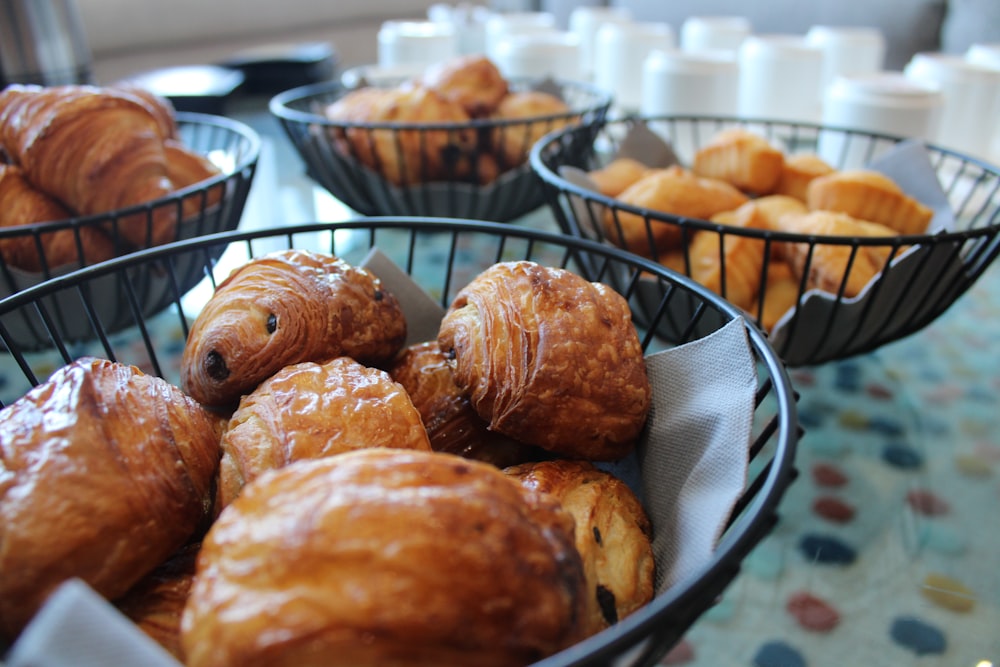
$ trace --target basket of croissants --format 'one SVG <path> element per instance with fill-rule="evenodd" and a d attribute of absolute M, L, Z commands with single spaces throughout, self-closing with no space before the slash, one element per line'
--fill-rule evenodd
<path fill-rule="evenodd" d="M 854 356 L 917 331 L 933 321 L 975 282 L 1000 251 L 1000 204 L 995 195 L 1000 185 L 1000 170 L 980 160 L 920 141 L 810 124 L 721 117 L 636 117 L 607 122 L 598 134 L 588 158 L 580 162 L 579 138 L 572 128 L 554 133 L 534 148 L 531 164 L 544 183 L 548 201 L 563 231 L 628 249 L 692 278 L 738 306 L 764 330 L 785 362 L 796 367 Z"/>
<path fill-rule="evenodd" d="M 793 477 L 798 425 L 789 375 L 764 336 L 731 305 L 692 281 L 638 256 L 595 242 L 502 222 L 376 217 L 238 231 L 182 241 L 78 270 L 69 282 L 49 281 L 0 301 L 0 337 L 9 354 L 0 419 L 0 635 L 14 657 L 24 636 L 60 632 L 63 649 L 81 639 L 91 651 L 109 633 L 93 622 L 85 637 L 67 637 L 69 618 L 117 618 L 117 640 L 165 665 L 381 667 L 651 665 L 664 656 L 732 581 L 742 560 L 776 523 L 776 508 Z M 11 323 L 62 291 L 87 301 L 101 277 L 127 282 L 133 265 L 154 260 L 168 267 L 198 257 L 208 288 L 200 299 L 154 316 L 137 315 L 135 337 L 110 337 L 98 347 L 54 345 L 44 354 L 22 349 L 5 335 Z M 634 321 L 632 306 L 639 275 L 701 302 L 697 320 L 717 322 L 717 331 L 667 343 Z M 457 246 L 476 250 L 449 255 L 432 250 Z M 60 623 L 46 612 L 61 600 Z M 667 299 L 659 314 L 678 316 Z"/>
<path fill-rule="evenodd" d="M 544 196 L 527 160 L 532 145 L 549 131 L 569 126 L 580 127 L 584 133 L 604 118 L 612 102 L 609 94 L 583 82 L 506 78 L 489 58 L 479 54 L 458 56 L 427 67 L 418 77 L 364 81 L 350 88 L 339 82 L 316 84 L 283 92 L 271 100 L 270 107 L 302 157 L 309 176 L 353 210 L 366 215 L 401 215 L 455 217 L 506 222 L 544 206 Z"/>
<path fill-rule="evenodd" d="M 251 128 L 228 118 L 176 111 L 169 100 L 127 81 L 107 86 L 10 84 L 0 94 L 0 293 L 8 294 L 67 271 L 127 253 L 181 239 L 233 229 L 238 225 L 259 155 L 259 138 Z"/>

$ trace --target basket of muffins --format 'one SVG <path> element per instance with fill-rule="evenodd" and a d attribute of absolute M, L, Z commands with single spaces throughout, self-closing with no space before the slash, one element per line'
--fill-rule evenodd
<path fill-rule="evenodd" d="M 0 91 L 0 294 L 6 295 L 78 268 L 168 242 L 234 229 L 240 221 L 259 155 L 259 138 L 251 128 L 228 118 L 176 111 L 169 100 L 133 84 L 125 82 L 108 86 L 72 85 L 46 87 L 30 84 L 12 84 Z M 153 289 L 159 278 L 146 271 L 137 280 Z M 143 307 L 158 308 L 154 293 L 140 294 Z M 121 303 L 110 293 L 102 308 L 118 309 Z"/>
<path fill-rule="evenodd" d="M 502 222 L 376 217 L 229 232 L 172 243 L 91 266 L 0 300 L 0 340 L 8 353 L 0 362 L 0 472 L 7 481 L 0 492 L 0 636 L 6 657 L 16 660 L 29 633 L 37 647 L 54 631 L 64 648 L 78 638 L 64 629 L 82 619 L 97 618 L 73 654 L 131 655 L 135 664 L 189 665 L 466 666 L 651 665 L 660 660 L 729 585 L 747 554 L 775 525 L 777 508 L 792 479 L 798 428 L 794 395 L 784 365 L 761 332 L 718 295 L 650 260 L 593 241 Z M 168 271 L 197 260 L 206 282 L 186 295 L 176 289 L 173 307 L 152 317 L 137 311 L 133 336 L 89 336 L 90 344 L 57 339 L 43 351 L 21 348 L 6 332 L 27 314 L 43 317 L 60 292 L 90 302 L 99 280 L 129 283 L 131 269 L 155 261 Z M 644 325 L 631 309 L 639 276 L 700 305 L 684 340 L 666 341 L 655 334 L 657 318 L 679 315 L 668 299 Z"/>
<path fill-rule="evenodd" d="M 272 98 L 269 110 L 278 118 L 302 158 L 309 176 L 354 211 L 366 215 L 402 215 L 456 217 L 507 222 L 544 205 L 544 195 L 528 161 L 531 146 L 547 132 L 566 127 L 580 127 L 584 136 L 604 118 L 612 102 L 608 94 L 584 82 L 506 78 L 486 55 L 462 55 L 427 67 L 417 76 L 402 78 L 359 79 L 353 87 L 335 81 L 288 90 Z"/>
<path fill-rule="evenodd" d="M 604 124 L 583 164 L 579 160 L 579 140 L 572 129 L 555 132 L 535 147 L 531 164 L 544 183 L 550 206 L 563 231 L 625 248 L 690 277 L 736 305 L 768 333 L 774 347 L 789 366 L 809 365 L 853 356 L 914 333 L 932 322 L 969 288 L 994 259 L 998 251 L 1000 170 L 988 163 L 920 141 L 817 125 L 723 117 L 664 116 L 621 119 Z M 645 295 L 655 305 L 656 292 Z"/>

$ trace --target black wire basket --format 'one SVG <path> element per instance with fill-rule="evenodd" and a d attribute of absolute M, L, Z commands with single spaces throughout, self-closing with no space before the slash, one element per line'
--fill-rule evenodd
<path fill-rule="evenodd" d="M 154 223 L 166 216 L 177 221 L 167 242 L 180 240 L 232 230 L 239 225 L 260 154 L 260 138 L 253 129 L 240 122 L 218 116 L 186 112 L 177 112 L 178 138 L 186 148 L 209 159 L 220 170 L 219 174 L 194 185 L 179 189 L 169 195 L 143 204 L 95 215 L 22 226 L 0 227 L 0 244 L 29 242 L 37 254 L 40 266 L 29 269 L 7 263 L 0 252 L 0 297 L 8 295 L 107 258 L 92 256 L 85 235 L 90 231 L 99 232 L 110 244 L 112 255 L 121 255 L 157 245 L 152 236 Z M 164 308 L 161 276 L 152 266 L 132 272 L 139 302 L 150 313 Z M 123 313 L 122 295 L 112 287 L 105 291 L 99 309 L 104 325 L 114 330 Z M 48 252 L 49 241 L 57 235 L 73 235 L 72 250 L 68 258 L 63 252 L 59 260 Z M 145 240 L 137 244 L 125 240 L 122 230 L 125 225 L 145 232 L 138 235 Z M 35 336 L 33 331 L 22 331 L 21 344 L 30 345 Z M 66 314 L 67 327 L 75 316 Z M 72 336 L 72 329 L 66 328 L 63 333 Z"/>
<path fill-rule="evenodd" d="M 554 129 L 571 123 L 582 130 L 583 148 L 590 144 L 588 132 L 603 120 L 611 104 L 610 95 L 586 83 L 545 80 L 509 80 L 511 91 L 542 90 L 559 96 L 569 108 L 568 112 L 515 119 L 478 118 L 459 123 L 349 123 L 329 120 L 322 110 L 353 90 L 336 81 L 302 87 L 280 93 L 270 101 L 270 111 L 279 120 L 303 160 L 309 177 L 359 214 L 466 218 L 507 222 L 545 205 L 544 195 L 527 159 L 533 141 Z M 390 79 L 378 81 L 377 87 L 393 87 L 402 82 Z M 496 150 L 497 143 L 513 146 L 508 152 Z"/>
<path fill-rule="evenodd" d="M 1000 170 L 983 161 L 947 149 L 891 136 L 812 124 L 727 117 L 674 116 L 634 116 L 604 123 L 587 153 L 581 155 L 580 144 L 586 138 L 572 129 L 552 132 L 535 145 L 531 158 L 532 167 L 544 183 L 547 201 L 563 232 L 620 246 L 614 225 L 627 216 L 636 216 L 644 226 L 646 243 L 631 250 L 665 263 L 678 272 L 692 276 L 691 241 L 697 233 L 713 234 L 717 250 L 719 282 L 713 289 L 728 299 L 734 288 L 737 271 L 727 271 L 725 247 L 749 238 L 763 249 L 764 260 L 759 269 L 760 293 L 755 305 L 744 309 L 769 334 L 772 345 L 789 366 L 812 365 L 862 354 L 909 335 L 930 324 L 971 287 L 1000 251 Z M 630 205 L 591 189 L 580 175 L 607 165 L 637 128 L 664 141 L 676 163 L 688 167 L 695 152 L 723 130 L 742 128 L 762 136 L 789 155 L 801 153 L 820 154 L 836 170 L 866 168 L 906 148 L 918 147 L 926 158 L 927 170 L 953 223 L 932 233 L 870 237 L 809 234 L 729 225 Z M 767 285 L 781 248 L 791 242 L 804 249 L 805 265 L 787 297 L 793 308 L 783 309 L 784 317 L 778 324 L 767 320 L 768 297 L 778 298 Z M 822 292 L 812 288 L 806 280 L 815 257 L 836 247 L 844 259 L 844 275 L 836 277 L 837 286 Z M 878 271 L 863 295 L 848 295 L 845 288 L 860 253 L 872 250 L 881 258 Z M 652 236 L 657 225 L 671 225 L 679 232 L 681 252 L 671 260 L 659 254 Z"/>
<path fill-rule="evenodd" d="M 735 308 L 701 286 L 646 259 L 589 240 L 508 224 L 473 221 L 403 218 L 370 218 L 337 223 L 320 223 L 230 232 L 179 242 L 118 258 L 51 280 L 0 301 L 0 340 L 6 348 L 7 377 L 1 385 L 7 403 L 45 379 L 52 370 L 84 355 L 96 356 L 132 364 L 175 383 L 179 382 L 179 363 L 190 324 L 217 285 L 236 267 L 253 257 L 290 247 L 334 254 L 352 263 L 361 263 L 376 247 L 443 309 L 469 280 L 495 262 L 524 259 L 572 270 L 589 279 L 607 283 L 633 302 L 641 276 L 662 286 L 662 300 L 651 312 L 653 328 L 639 327 L 640 339 L 647 354 L 701 340 L 727 324 L 745 329 L 749 373 L 757 378 L 748 401 L 754 411 L 747 449 L 749 464 L 745 483 L 708 560 L 615 626 L 537 664 L 541 667 L 596 665 L 654 665 L 701 615 L 711 607 L 737 574 L 744 558 L 776 523 L 778 503 L 795 476 L 794 457 L 799 434 L 794 392 L 783 364 L 761 332 Z M 156 265 L 173 286 L 167 307 L 155 316 L 147 312 L 133 286 L 133 272 Z M 96 303 L 97 287 L 109 281 L 119 285 L 134 323 L 129 332 L 111 333 L 102 320 Z M 64 338 L 58 321 L 66 299 L 78 302 L 92 329 L 85 344 Z M 48 350 L 41 352 L 26 349 L 8 332 L 26 318 L 35 321 Z M 655 325 L 661 320 L 672 319 L 673 340 L 657 335 Z M 191 277 L 200 276 L 202 283 L 189 292 L 180 288 Z M 651 512 L 654 531 L 667 519 Z"/>

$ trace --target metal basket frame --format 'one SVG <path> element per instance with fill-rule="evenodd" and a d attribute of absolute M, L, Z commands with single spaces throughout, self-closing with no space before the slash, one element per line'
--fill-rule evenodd
<path fill-rule="evenodd" d="M 677 226 L 681 232 L 684 272 L 690 276 L 689 241 L 695 232 L 706 230 L 719 235 L 721 295 L 726 296 L 726 238 L 745 237 L 760 240 L 766 249 L 760 283 L 764 284 L 776 247 L 784 242 L 808 245 L 798 297 L 799 304 L 808 288 L 806 282 L 816 249 L 823 246 L 844 246 L 850 249 L 845 275 L 836 294 L 831 318 L 821 328 L 828 334 L 836 322 L 835 315 L 846 301 L 843 288 L 860 247 L 879 247 L 889 254 L 882 268 L 883 279 L 893 271 L 893 262 L 907 245 L 930 249 L 949 256 L 940 275 L 927 277 L 921 284 L 933 286 L 928 294 L 905 290 L 897 301 L 884 310 L 865 308 L 854 334 L 869 322 L 877 323 L 875 334 L 864 337 L 853 335 L 835 351 L 786 362 L 795 365 L 815 364 L 862 354 L 909 335 L 930 324 L 972 286 L 1000 252 L 1000 170 L 981 160 L 932 144 L 924 144 L 946 194 L 952 202 L 957 228 L 943 233 L 879 237 L 853 237 L 804 234 L 731 226 L 632 206 L 583 187 L 564 178 L 558 171 L 563 165 L 588 170 L 599 165 L 598 144 L 604 139 L 612 147 L 631 122 L 655 124 L 673 138 L 682 127 L 691 133 L 696 147 L 720 130 L 735 127 L 751 128 L 769 139 L 809 150 L 822 132 L 839 133 L 844 141 L 836 167 L 841 169 L 848 153 L 861 151 L 870 158 L 880 150 L 907 140 L 903 137 L 816 124 L 724 116 L 677 115 L 673 116 L 636 116 L 605 121 L 589 151 L 580 152 L 580 138 L 573 128 L 551 132 L 532 148 L 531 165 L 544 184 L 546 198 L 560 228 L 567 234 L 614 243 L 602 226 L 600 216 L 609 210 L 620 232 L 620 215 L 631 214 L 642 217 L 650 243 L 649 257 L 660 260 L 653 240 L 652 225 L 664 223 Z M 788 336 L 775 348 L 783 357 L 800 323 L 796 313 L 788 324 Z M 766 299 L 766 291 L 751 316 L 759 325 Z M 904 317 L 895 317 L 905 304 L 912 306 Z M 877 294 L 882 280 L 874 284 L 869 294 Z M 944 271 L 957 262 L 961 270 Z M 818 350 L 826 339 L 815 341 Z M 962 193 L 963 181 L 970 192 Z"/>
<path fill-rule="evenodd" d="M 164 377 L 181 350 L 156 349 L 153 318 L 166 317 L 179 323 L 186 337 L 192 313 L 186 312 L 181 280 L 174 277 L 174 301 L 159 315 L 149 315 L 128 291 L 130 270 L 154 264 L 173 277 L 175 267 L 197 257 L 204 284 L 213 291 L 232 269 L 225 259 L 252 257 L 281 248 L 308 248 L 345 257 L 373 248 L 394 247 L 390 258 L 415 279 L 423 274 L 421 286 L 445 307 L 470 276 L 499 260 L 530 259 L 575 270 L 589 279 L 607 282 L 629 299 L 635 298 L 641 276 L 654 276 L 664 288 L 657 315 L 669 317 L 678 301 L 685 302 L 682 311 L 690 318 L 679 327 L 678 339 L 665 343 L 651 330 L 639 329 L 643 348 L 649 351 L 699 338 L 702 322 L 743 322 L 756 361 L 758 388 L 749 457 L 757 461 L 710 562 L 613 627 L 538 663 L 536 667 L 563 667 L 587 665 L 654 665 L 717 599 L 739 571 L 741 561 L 776 523 L 778 503 L 796 474 L 794 455 L 800 433 L 794 395 L 784 364 L 770 346 L 764 334 L 731 305 L 689 279 L 668 271 L 654 262 L 590 240 L 518 226 L 478 221 L 404 218 L 369 218 L 336 223 L 315 223 L 260 230 L 235 231 L 177 242 L 113 259 L 56 278 L 0 300 L 0 338 L 31 386 L 40 383 L 38 374 L 52 365 L 35 368 L 31 351 L 22 350 L 8 337 L 7 323 L 30 313 L 48 326 L 51 350 L 66 363 L 93 352 L 60 338 L 57 314 L 49 311 L 49 299 L 63 292 L 82 301 L 94 327 L 94 341 L 106 358 L 129 364 L 139 360 L 148 371 Z M 113 276 L 122 282 L 133 317 L 136 334 L 126 344 L 101 327 L 90 283 Z M 429 281 L 421 268 L 427 261 L 441 272 Z M 469 249 L 470 239 L 480 240 L 490 251 Z M 425 257 L 424 247 L 436 248 L 437 257 Z"/>
<path fill-rule="evenodd" d="M 356 212 L 366 215 L 389 215 L 447 217 L 508 221 L 544 205 L 544 196 L 529 164 L 531 139 L 572 120 L 584 128 L 598 126 L 606 116 L 613 100 L 606 92 L 583 82 L 547 81 L 543 83 L 568 97 L 569 112 L 514 119 L 473 118 L 466 122 L 417 123 L 413 122 L 344 122 L 328 119 L 321 110 L 355 89 L 334 81 L 304 86 L 279 93 L 268 103 L 271 114 L 277 118 L 305 163 L 307 175 Z M 480 158 L 486 153 L 496 155 L 489 147 L 494 136 L 515 133 L 523 135 L 523 161 L 508 164 L 499 160 L 495 179 L 480 167 Z M 375 145 L 391 132 L 396 163 L 403 176 L 398 184 L 383 175 L 383 157 Z M 443 157 L 444 172 L 432 174 L 426 138 L 447 135 L 448 150 Z M 512 78 L 511 90 L 524 90 L 539 82 Z M 404 149 L 403 142 L 419 144 L 415 165 Z M 359 155 L 358 146 L 364 146 L 369 163 Z M 392 80 L 378 82 L 379 87 L 393 86 Z"/>

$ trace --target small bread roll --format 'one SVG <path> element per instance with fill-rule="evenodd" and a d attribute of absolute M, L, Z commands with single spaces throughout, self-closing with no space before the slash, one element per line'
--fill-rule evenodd
<path fill-rule="evenodd" d="M 506 170 L 526 162 L 534 144 L 548 133 L 578 122 L 578 117 L 571 114 L 570 108 L 562 99 L 548 92 L 531 90 L 511 92 L 502 98 L 492 116 L 496 121 L 516 121 L 499 123 L 493 132 L 492 142 L 502 170 Z"/>
<path fill-rule="evenodd" d="M 748 311 L 752 317 L 759 318 L 759 324 L 767 332 L 771 332 L 779 320 L 792 308 L 796 306 L 800 291 L 800 281 L 789 264 L 784 261 L 775 261 L 768 265 L 764 286 L 759 292 L 758 297 Z"/>
<path fill-rule="evenodd" d="M 588 176 L 594 183 L 600 193 L 609 197 L 617 197 L 626 189 L 640 179 L 651 168 L 641 162 L 632 158 L 621 157 L 617 158 L 600 168 L 589 171 Z"/>
<path fill-rule="evenodd" d="M 721 180 L 730 184 L 740 190 L 760 195 L 772 193 L 781 178 L 784 156 L 782 151 L 772 146 L 766 139 L 743 128 L 731 128 L 718 133 L 705 145 L 695 153 L 692 165 L 692 171 L 701 176 Z"/>
<path fill-rule="evenodd" d="M 304 362 L 285 367 L 244 397 L 230 419 L 221 439 L 222 456 L 219 473 L 218 510 L 230 504 L 246 484 L 268 470 L 282 467 L 297 460 L 319 458 L 366 447 L 391 447 L 430 450 L 431 446 L 420 416 L 404 387 L 393 380 L 385 371 L 367 367 L 348 357 L 338 357 L 323 364 Z"/>
<path fill-rule="evenodd" d="M 880 223 L 904 235 L 924 233 L 933 216 L 933 210 L 907 194 L 892 179 L 874 170 L 859 169 L 836 172 L 814 179 L 808 187 L 807 202 L 810 209 L 835 211 L 845 213 L 854 218 Z"/>
<path fill-rule="evenodd" d="M 784 161 L 780 178 L 774 190 L 774 194 L 789 196 L 806 203 L 809 183 L 814 179 L 834 172 L 836 169 L 817 155 L 810 153 L 799 153 L 801 154 L 786 155 Z"/>
<path fill-rule="evenodd" d="M 457 294 L 441 323 L 437 340 L 442 351 L 454 360 L 454 381 L 468 396 L 475 410 L 496 431 L 564 456 L 592 460 L 616 460 L 631 451 L 644 424 L 651 403 L 651 389 L 640 342 L 625 298 L 604 284 L 590 282 L 568 270 L 546 267 L 527 260 L 498 263 L 482 272 Z"/>
<path fill-rule="evenodd" d="M 651 170 L 617 197 L 624 204 L 658 213 L 664 213 L 675 216 L 707 220 L 718 213 L 734 209 L 748 201 L 748 197 L 731 185 L 720 180 L 700 177 L 678 165 L 663 169 Z M 643 216 L 629 212 L 608 210 L 604 215 L 603 224 L 606 237 L 614 243 L 632 252 L 648 257 L 675 249 L 681 243 L 682 229 L 678 225 L 657 220 L 648 220 Z"/>
<path fill-rule="evenodd" d="M 449 59 L 429 66 L 419 79 L 423 85 L 462 107 L 470 117 L 476 118 L 487 116 L 494 112 L 501 100 L 508 92 L 508 83 L 496 65 L 486 56 L 479 54 L 469 54 Z"/>
<path fill-rule="evenodd" d="M 551 494 L 575 519 L 574 538 L 583 561 L 589 593 L 589 635 L 598 632 L 616 623 L 648 603 L 653 598 L 655 565 L 651 542 L 652 525 L 639 500 L 628 486 L 614 475 L 599 469 L 589 462 L 561 460 L 532 463 L 507 468 L 505 472 L 528 488 Z"/>
<path fill-rule="evenodd" d="M 293 464 L 258 477 L 220 516 L 204 538 L 195 578 L 182 619 L 182 643 L 188 667 L 468 667 L 513 667 L 534 663 L 582 639 L 587 601 L 582 563 L 574 545 L 572 517 L 549 496 L 527 490 L 493 466 L 444 453 L 382 448 L 371 448 Z"/>
<path fill-rule="evenodd" d="M 744 310 L 749 309 L 756 298 L 761 284 L 765 247 L 766 242 L 762 239 L 705 229 L 695 232 L 689 248 L 691 275 L 695 280 Z M 734 227 L 766 229 L 767 223 L 764 215 L 755 207 L 741 207 L 730 215 L 717 216 L 712 220 Z"/>

